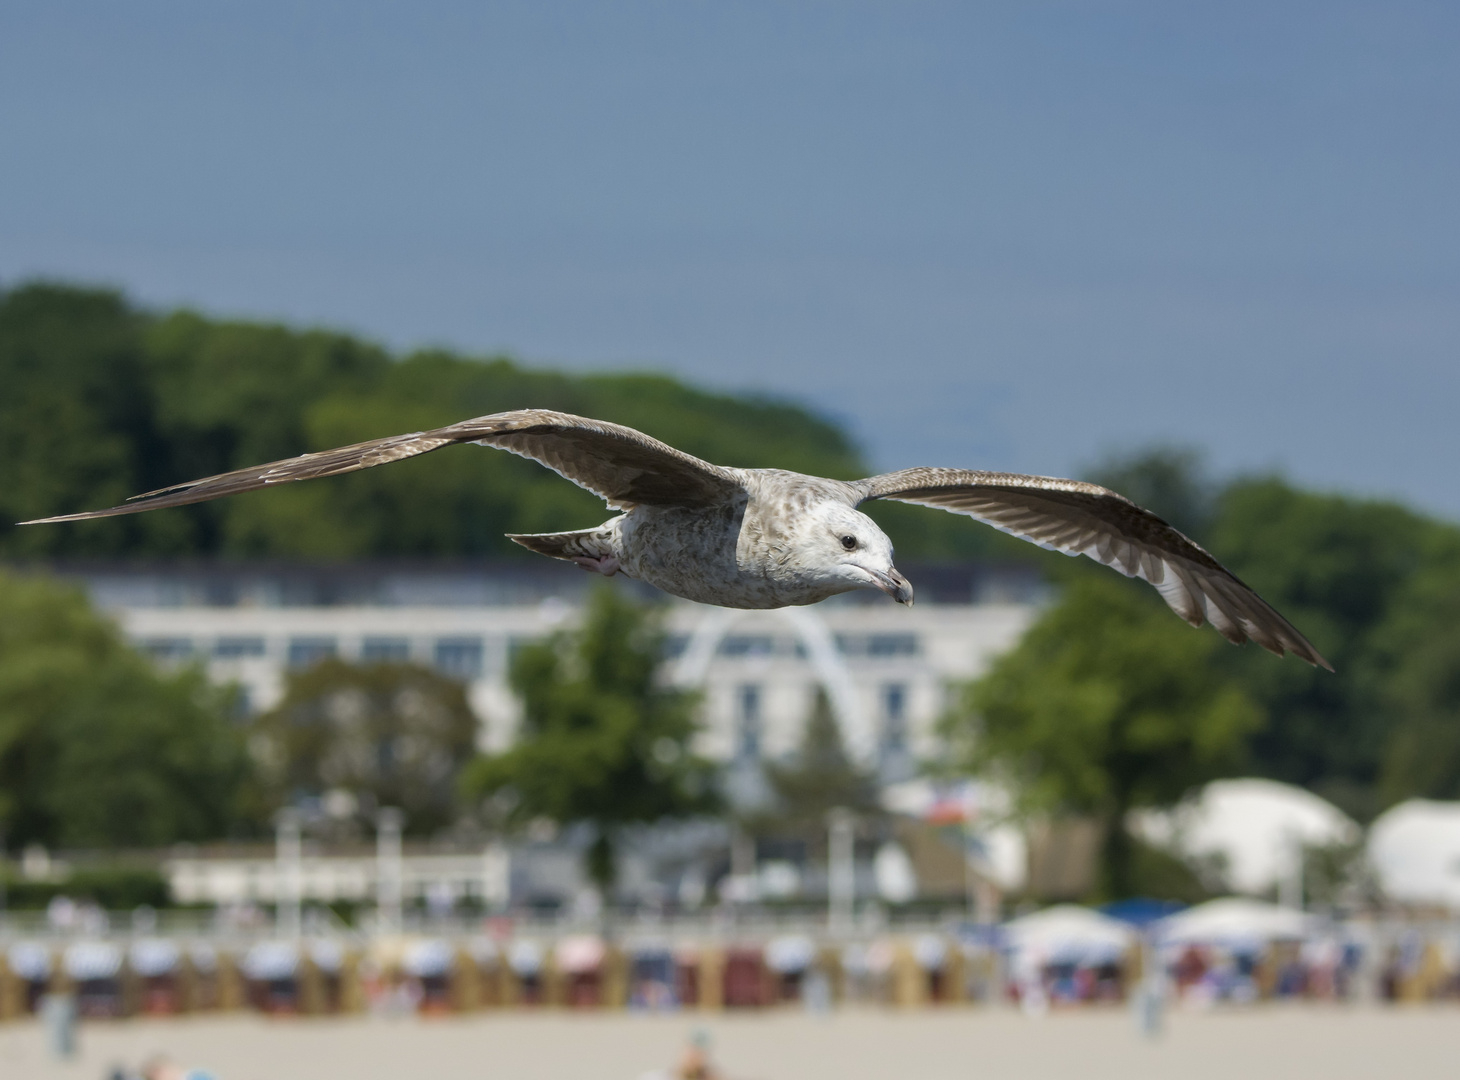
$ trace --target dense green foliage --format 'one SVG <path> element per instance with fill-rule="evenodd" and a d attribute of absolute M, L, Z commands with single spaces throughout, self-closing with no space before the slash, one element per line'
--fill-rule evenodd
<path fill-rule="evenodd" d="M 1205 542 L 1213 521 L 1217 488 L 1206 475 L 1200 454 L 1190 448 L 1174 447 L 1154 447 L 1133 455 L 1107 459 L 1091 468 L 1089 479 L 1116 491 L 1159 516 L 1189 537 Z"/>
<path fill-rule="evenodd" d="M 1211 542 L 1213 552 L 1302 629 L 1336 668 L 1334 675 L 1296 663 L 1273 664 L 1253 649 L 1223 658 L 1265 708 L 1273 722 L 1251 742 L 1251 756 L 1265 775 L 1310 787 L 1362 819 L 1382 809 L 1377 783 L 1393 732 L 1383 641 L 1394 641 L 1398 625 L 1420 623 L 1437 642 L 1454 641 L 1458 629 L 1434 611 L 1428 583 L 1432 572 L 1460 543 L 1460 530 L 1430 520 L 1396 505 L 1299 491 L 1277 479 L 1233 483 L 1220 496 Z"/>
<path fill-rule="evenodd" d="M 139 312 L 113 293 L 32 284 L 0 296 L 0 556 L 195 554 L 337 558 L 400 555 L 526 554 L 501 535 L 596 525 L 605 516 L 601 501 L 532 462 L 474 447 L 457 447 L 383 469 L 174 510 L 59 527 L 15 529 L 13 521 L 112 504 L 134 493 L 229 469 L 517 407 L 554 408 L 629 424 L 714 462 L 746 466 L 777 466 L 842 477 L 862 472 L 857 454 L 839 429 L 793 405 L 700 392 L 658 375 L 570 376 L 428 350 L 396 361 L 380 349 L 344 335 L 258 324 L 213 321 L 185 312 L 161 317 Z"/>
<path fill-rule="evenodd" d="M 94 613 L 80 593 L 40 580 L 0 575 L 0 815 L 10 847 L 34 842 L 71 847 L 147 846 L 223 835 L 233 822 L 247 766 L 238 734 L 226 719 L 225 698 L 194 670 L 165 675 L 127 646 L 114 626 Z"/>
<path fill-rule="evenodd" d="M 711 766 L 691 753 L 690 743 L 695 731 L 693 695 L 662 686 L 655 678 L 664 643 L 652 613 L 616 590 L 604 586 L 593 593 L 580 628 L 522 648 L 513 661 L 510 681 L 523 702 L 524 716 L 515 744 L 503 753 L 479 759 L 464 776 L 463 789 L 475 796 L 505 795 L 508 817 L 520 823 L 543 817 L 562 824 L 591 823 L 597 838 L 589 854 L 589 873 L 603 888 L 613 883 L 615 833 L 624 826 L 703 812 L 713 808 Z"/>
<path fill-rule="evenodd" d="M 327 817 L 333 802 L 337 826 L 351 825 L 358 814 L 367 817 L 379 806 L 404 810 L 406 830 L 427 836 L 456 821 L 455 787 L 459 770 L 473 754 L 478 722 L 466 699 L 463 685 L 430 669 L 406 663 L 349 664 L 333 658 L 289 675 L 285 695 L 278 705 L 255 721 L 250 740 L 267 809 L 319 800 Z"/>
<path fill-rule="evenodd" d="M 1370 662 L 1370 679 L 1377 702 L 1376 715 L 1386 724 L 1378 788 L 1378 801 L 1387 804 L 1412 795 L 1445 799 L 1460 799 L 1460 560 L 1448 559 L 1418 575 L 1407 584 L 1390 615 L 1373 635 L 1374 654 Z"/>
<path fill-rule="evenodd" d="M 1063 597 L 987 675 L 971 687 L 964 708 L 948 727 L 969 766 L 1005 780 L 1029 809 L 1092 816 L 1102 824 L 1105 840 L 1103 892 L 1109 897 L 1131 895 L 1133 851 L 1125 829 L 1126 815 L 1135 808 L 1170 805 L 1201 782 L 1226 774 L 1241 760 L 1242 739 L 1261 724 L 1261 711 L 1233 679 L 1221 675 L 1211 656 L 1226 645 L 1215 634 L 1195 634 L 1175 623 L 1159 600 L 1110 575 L 1074 581 Z"/>
<path fill-rule="evenodd" d="M 502 534 L 582 528 L 604 519 L 601 501 L 531 462 L 473 447 L 455 447 L 392 467 L 169 511 L 56 527 L 15 529 L 14 521 L 114 504 L 131 495 L 225 470 L 513 408 L 554 408 L 631 425 L 715 463 L 855 477 L 868 471 L 843 431 L 799 407 L 770 400 L 705 393 L 656 374 L 575 376 L 429 350 L 398 358 L 348 335 L 254 323 L 213 321 L 187 311 L 161 316 L 139 311 L 114 292 L 30 284 L 0 298 L 0 556 L 207 554 L 331 558 L 489 554 L 528 557 Z M 962 520 L 903 505 L 877 503 L 868 510 L 890 533 L 904 562 L 975 556 L 1029 557 L 1022 544 Z"/>
<path fill-rule="evenodd" d="M 13 875 L 4 880 L 6 907 L 12 910 L 43 909 L 56 897 L 63 896 L 73 901 L 90 902 L 108 911 L 128 911 L 143 905 L 159 908 L 172 905 L 168 882 L 157 867 L 120 864 L 102 864 L 76 870 L 56 881 L 36 881 Z"/>
<path fill-rule="evenodd" d="M 15 520 L 113 504 L 134 493 L 230 468 L 521 406 L 558 408 L 627 423 L 713 461 L 851 476 L 866 472 L 853 445 L 835 426 L 793 405 L 705 393 L 655 375 L 572 376 L 431 350 L 399 358 L 348 335 L 138 310 L 113 292 L 30 284 L 0 295 L 0 557 L 203 555 L 329 558 L 484 555 L 532 558 L 502 534 L 591 526 L 605 516 L 600 501 L 530 461 L 464 446 L 379 469 L 196 506 L 65 526 L 16 529 Z M 1153 606 L 1151 648 L 1165 639 L 1206 641 L 1193 685 L 1235 685 L 1267 720 L 1245 737 L 1230 770 L 1302 783 L 1363 820 L 1410 794 L 1460 798 L 1460 529 L 1390 503 L 1299 490 L 1277 478 L 1210 479 L 1192 453 L 1168 450 L 1105 463 L 1091 475 L 1153 509 L 1203 544 L 1293 621 L 1337 667 L 1336 675 L 1222 644 L 1210 630 L 1191 631 Z M 234 821 L 243 760 L 222 706 L 194 675 L 158 677 L 75 598 L 32 603 L 7 582 L 5 603 L 31 606 L 0 627 L 0 693 L 18 695 L 0 717 L 0 796 L 12 837 L 70 844 L 150 842 L 220 834 Z M 1076 600 L 1085 580 L 1118 580 L 1087 560 L 1056 557 L 953 515 L 912 506 L 872 503 L 866 508 L 893 535 L 900 562 L 983 556 L 1033 559 Z M 1065 621 L 1072 642 L 1105 626 L 1087 604 L 1088 628 Z M 16 676 L 22 653 L 39 674 Z M 100 766 L 119 760 L 139 762 L 134 770 Z"/>
<path fill-rule="evenodd" d="M 819 838 L 825 831 L 828 813 L 837 807 L 864 814 L 879 812 L 875 776 L 858 768 L 848 755 L 825 690 L 818 688 L 812 710 L 806 721 L 796 753 L 786 762 L 767 762 L 766 775 L 776 800 L 768 826 L 773 830 L 786 828 L 808 830 Z"/>
<path fill-rule="evenodd" d="M 795 751 L 785 759 L 763 762 L 763 770 L 771 798 L 740 815 L 740 825 L 755 841 L 757 851 L 763 856 L 824 863 L 828 856 L 830 816 L 833 810 L 851 811 L 857 832 L 865 836 L 882 835 L 888 816 L 879 803 L 876 776 L 871 770 L 860 768 L 848 753 L 825 690 L 818 688 Z"/>
<path fill-rule="evenodd" d="M 1091 475 L 1179 524 L 1295 623 L 1336 666 L 1336 674 L 1314 669 L 1290 658 L 1280 661 L 1252 645 L 1237 650 L 1224 645 L 1207 629 L 1195 633 L 1210 640 L 1194 684 L 1217 676 L 1240 688 L 1266 719 L 1244 739 L 1242 755 L 1230 763 L 1228 772 L 1266 776 L 1311 788 L 1363 821 L 1387 806 L 1409 796 L 1460 797 L 1460 529 L 1387 502 L 1302 491 L 1277 478 L 1243 478 L 1221 485 L 1208 480 L 1191 452 L 1160 450 L 1098 466 Z M 1109 572 L 1084 559 L 1053 559 L 1046 569 L 1077 600 L 1082 582 L 1113 580 Z M 1089 608 L 1084 629 L 1061 605 L 1051 613 L 1074 639 L 1112 634 L 1108 616 Z M 1167 612 L 1154 612 L 1164 635 L 1189 635 Z"/>

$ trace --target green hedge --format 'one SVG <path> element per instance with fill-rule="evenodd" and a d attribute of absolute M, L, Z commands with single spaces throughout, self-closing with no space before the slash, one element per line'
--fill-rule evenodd
<path fill-rule="evenodd" d="M 131 866 L 102 866 L 75 871 L 62 882 L 40 882 L 11 877 L 5 880 L 7 907 L 13 910 L 43 910 L 58 894 L 78 901 L 90 901 L 107 910 L 129 910 L 145 904 L 158 908 L 171 906 L 170 892 L 166 880 L 158 870 Z"/>

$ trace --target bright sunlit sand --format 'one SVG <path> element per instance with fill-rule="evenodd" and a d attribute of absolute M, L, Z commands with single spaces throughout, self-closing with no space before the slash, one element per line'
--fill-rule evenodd
<path fill-rule="evenodd" d="M 42 1029 L 34 1022 L 0 1027 L 0 1074 L 6 1077 L 103 1079 L 115 1063 L 134 1067 L 147 1056 L 163 1052 L 184 1065 L 209 1069 L 221 1080 L 296 1080 L 428 1077 L 438 1080 L 490 1077 L 636 1079 L 671 1065 L 696 1027 L 709 1031 L 713 1054 L 726 1080 L 787 1080 L 809 1076 L 865 1080 L 1103 1078 L 1326 1078 L 1402 1077 L 1406 1080 L 1454 1076 L 1460 1044 L 1460 1013 L 1452 1007 L 1398 1009 L 1296 1006 L 1232 1012 L 1174 1013 L 1162 1038 L 1143 1041 L 1125 1010 L 1088 1011 L 1030 1019 L 1005 1009 L 905 1014 L 847 1011 L 825 1019 L 799 1013 L 717 1016 L 502 1015 L 431 1021 L 406 1020 L 270 1021 L 248 1016 L 91 1024 L 82 1028 L 79 1058 L 56 1064 L 46 1056 Z"/>

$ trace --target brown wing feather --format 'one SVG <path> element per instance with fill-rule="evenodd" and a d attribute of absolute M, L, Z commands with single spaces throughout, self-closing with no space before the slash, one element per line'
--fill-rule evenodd
<path fill-rule="evenodd" d="M 338 475 L 426 453 L 452 444 L 472 442 L 497 447 L 538 462 L 605 499 L 615 510 L 640 505 L 710 505 L 733 498 L 742 488 L 735 472 L 709 464 L 625 426 L 544 410 L 521 410 L 477 418 L 434 430 L 388 437 L 248 468 L 172 486 L 142 495 L 109 509 L 57 516 L 21 523 L 34 524 L 86 520 L 189 504 L 295 481 Z"/>
<path fill-rule="evenodd" d="M 881 498 L 926 505 L 968 515 L 1020 538 L 1069 555 L 1084 555 L 1155 586 L 1172 609 L 1195 627 L 1208 622 L 1234 644 L 1251 640 L 1280 656 L 1287 650 L 1310 663 L 1332 670 L 1331 666 L 1295 627 L 1198 545 L 1158 517 L 1109 489 L 1083 482 L 1027 475 L 919 467 L 859 481 L 863 499 Z"/>

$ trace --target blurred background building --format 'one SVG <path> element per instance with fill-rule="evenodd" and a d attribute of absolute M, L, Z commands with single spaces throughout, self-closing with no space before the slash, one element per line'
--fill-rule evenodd
<path fill-rule="evenodd" d="M 283 696 L 285 676 L 332 656 L 352 663 L 415 662 L 464 682 L 480 724 L 477 742 L 484 751 L 501 751 L 512 744 L 521 709 L 509 684 L 509 665 L 516 648 L 579 622 L 583 597 L 595 581 L 574 566 L 546 561 L 521 563 L 392 561 L 361 564 L 251 563 L 60 563 L 52 571 L 83 586 L 96 606 L 116 619 L 132 643 L 164 666 L 201 662 L 212 680 L 240 686 L 242 713 L 270 710 Z M 849 749 L 888 781 L 907 779 L 934 746 L 934 724 L 946 709 L 949 688 L 979 676 L 993 657 L 1013 646 L 1032 619 L 1046 588 L 1029 565 L 967 564 L 909 568 L 918 593 L 912 610 L 892 604 L 879 594 L 850 595 L 807 609 L 740 613 L 671 599 L 667 606 L 668 657 L 665 674 L 674 683 L 703 691 L 701 752 L 721 762 L 784 757 L 796 747 L 819 687 L 827 693 Z"/>

